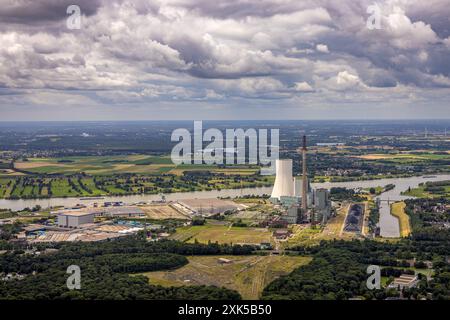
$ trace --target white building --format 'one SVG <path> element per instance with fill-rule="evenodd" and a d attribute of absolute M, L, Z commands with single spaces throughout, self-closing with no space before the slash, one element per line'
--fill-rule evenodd
<path fill-rule="evenodd" d="M 57 225 L 61 227 L 77 228 L 78 227 L 83 224 L 87 224 L 95 222 L 94 221 L 95 213 L 91 212 L 89 212 L 78 210 L 80 211 L 70 211 L 62 212 L 57 215 Z"/>

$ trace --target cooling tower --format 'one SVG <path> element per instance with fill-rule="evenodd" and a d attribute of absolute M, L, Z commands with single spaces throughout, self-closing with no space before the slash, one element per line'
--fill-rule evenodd
<path fill-rule="evenodd" d="M 292 171 L 292 159 L 282 159 L 276 161 L 276 177 L 271 197 L 280 199 L 280 196 L 294 196 L 294 187 Z"/>

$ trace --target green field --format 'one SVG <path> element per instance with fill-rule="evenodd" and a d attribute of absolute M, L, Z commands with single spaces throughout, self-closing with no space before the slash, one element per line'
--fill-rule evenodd
<path fill-rule="evenodd" d="M 274 243 L 272 236 L 272 232 L 264 228 L 240 227 L 231 227 L 228 225 L 216 225 L 208 224 L 201 226 L 191 226 L 178 228 L 175 233 L 171 235 L 171 239 L 182 241 L 186 241 L 192 243 L 196 241 L 201 243 L 216 242 L 221 243 L 236 244 L 240 243 L 257 244 L 264 242 Z"/>
<path fill-rule="evenodd" d="M 173 175 L 138 175 L 126 174 L 110 176 L 103 175 L 99 176 L 89 176 L 81 175 L 63 176 L 31 176 L 9 177 L 0 177 L 0 198 L 10 198 L 14 199 L 23 198 L 68 197 L 82 197 L 108 195 L 156 194 L 165 193 L 230 189 L 244 187 L 256 187 L 269 186 L 273 184 L 273 177 L 254 175 L 240 178 L 239 175 L 223 175 L 219 177 L 212 175 L 212 176 L 188 179 L 181 176 Z"/>
<path fill-rule="evenodd" d="M 161 271 L 144 273 L 149 279 L 150 284 L 166 286 L 201 285 L 213 285 L 221 287 L 225 287 L 236 290 L 242 295 L 243 299 L 258 299 L 264 287 L 275 279 L 291 272 L 296 268 L 309 263 L 313 258 L 300 256 L 271 255 L 267 256 L 192 256 L 188 257 L 190 263 L 178 269 L 170 271 Z M 219 262 L 218 258 L 224 258 L 232 261 L 228 264 L 223 264 Z"/>

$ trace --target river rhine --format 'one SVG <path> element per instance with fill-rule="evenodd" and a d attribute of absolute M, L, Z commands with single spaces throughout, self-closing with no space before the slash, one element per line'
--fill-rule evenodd
<path fill-rule="evenodd" d="M 106 196 L 101 199 L 94 199 L 83 200 L 71 197 L 65 198 L 37 199 L 26 199 L 20 200 L 0 199 L 0 208 L 10 209 L 16 211 L 26 208 L 30 208 L 39 205 L 44 208 L 60 206 L 71 207 L 80 204 L 90 205 L 96 202 L 110 202 L 121 201 L 129 204 L 143 202 L 148 202 L 161 199 L 160 195 L 129 195 L 125 196 Z M 343 182 L 311 183 L 313 188 L 328 188 L 335 187 L 358 188 L 367 188 L 394 184 L 396 188 L 384 193 L 379 197 L 383 200 L 402 200 L 412 197 L 402 196 L 401 193 L 409 188 L 417 187 L 419 183 L 429 181 L 435 181 L 450 180 L 450 175 L 437 175 L 439 176 L 428 177 L 418 176 L 420 177 L 397 178 Z M 165 194 L 166 200 L 173 201 L 191 198 L 199 198 L 234 197 L 246 195 L 257 195 L 270 194 L 273 187 L 263 187 L 261 188 L 250 188 L 221 190 L 174 193 Z M 400 237 L 398 220 L 390 214 L 390 210 L 388 202 L 382 201 L 380 211 L 380 226 L 381 236 L 386 237 Z"/>

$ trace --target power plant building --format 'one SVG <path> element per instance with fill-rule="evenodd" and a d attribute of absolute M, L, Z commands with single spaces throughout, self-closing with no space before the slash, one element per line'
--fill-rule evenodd
<path fill-rule="evenodd" d="M 307 150 L 306 145 L 306 136 L 303 135 L 301 152 L 302 158 L 302 176 L 293 178 L 293 163 L 291 159 L 284 159 L 276 160 L 276 176 L 273 190 L 271 196 L 272 203 L 279 203 L 288 210 L 279 217 L 284 221 L 291 224 L 301 222 L 321 222 L 325 223 L 331 215 L 332 208 L 329 191 L 323 188 L 313 190 L 307 175 L 306 154 Z"/>
<path fill-rule="evenodd" d="M 293 205 L 302 203 L 303 190 L 303 186 L 305 183 L 303 177 L 293 177 L 292 159 L 280 159 L 276 161 L 276 177 L 271 197 L 271 201 L 275 203 L 280 203 L 287 208 Z M 305 182 L 307 188 L 305 193 L 306 195 L 307 206 L 311 206 L 313 202 L 312 190 L 309 181 Z"/>
<path fill-rule="evenodd" d="M 331 203 L 329 190 L 328 190 L 324 188 L 319 188 L 314 191 L 314 203 L 315 219 L 313 220 L 319 221 L 326 222 L 330 216 L 331 214 Z"/>
<path fill-rule="evenodd" d="M 301 214 L 301 210 L 299 205 L 297 204 L 298 205 L 293 205 L 289 207 L 289 209 L 285 212 L 287 213 L 280 216 L 282 220 L 286 221 L 289 224 L 297 224 L 300 219 Z"/>

